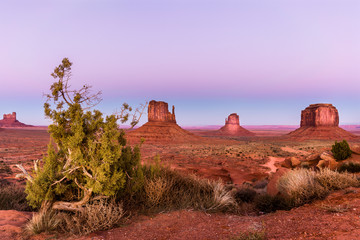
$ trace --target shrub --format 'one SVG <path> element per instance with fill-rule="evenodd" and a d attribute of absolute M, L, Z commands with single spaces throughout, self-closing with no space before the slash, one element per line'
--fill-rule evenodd
<path fill-rule="evenodd" d="M 63 222 L 63 218 L 59 217 L 59 213 L 55 210 L 51 210 L 51 204 L 48 202 L 44 202 L 41 208 L 38 213 L 34 214 L 31 220 L 27 223 L 26 228 L 26 230 L 32 233 L 37 234 L 44 232 L 48 232 L 46 233 L 52 232 L 58 230 L 60 226 Z"/>
<path fill-rule="evenodd" d="M 252 202 L 254 199 L 257 193 L 256 192 L 254 189 L 247 187 L 238 189 L 237 190 L 234 195 L 235 199 L 238 203 L 245 202 Z"/>
<path fill-rule="evenodd" d="M 258 195 L 254 200 L 255 207 L 260 211 L 266 213 L 274 212 L 278 210 L 290 210 L 293 206 L 293 202 L 292 204 L 291 199 L 285 198 L 284 197 L 279 195 L 273 196 L 266 194 L 261 194 L 263 195 Z"/>
<path fill-rule="evenodd" d="M 341 141 L 343 142 L 337 142 L 336 140 L 334 145 L 332 145 L 331 153 L 332 152 L 335 159 L 338 160 L 344 160 L 348 158 L 352 155 L 352 151 L 350 149 L 349 145 L 346 140 Z"/>
<path fill-rule="evenodd" d="M 144 180 L 140 165 L 140 151 L 138 147 L 127 147 L 123 131 L 119 131 L 117 121 L 121 119 L 122 123 L 128 119 L 128 114 L 118 116 L 113 114 L 104 118 L 99 110 L 88 111 L 100 101 L 100 91 L 96 94 L 90 94 L 90 86 L 84 85 L 80 90 L 70 90 L 71 69 L 72 63 L 65 57 L 51 75 L 55 80 L 50 89 L 51 93 L 47 95 L 47 100 L 44 106 L 45 115 L 54 122 L 49 126 L 49 132 L 53 141 L 49 143 L 47 155 L 43 160 L 42 167 L 35 167 L 34 176 L 29 175 L 19 164 L 18 166 L 24 173 L 28 180 L 26 188 L 27 198 L 31 206 L 38 207 L 45 201 L 52 201 L 54 209 L 78 211 L 94 196 L 103 196 L 126 195 L 125 192 L 138 191 L 142 187 Z M 131 109 L 127 104 L 123 104 L 122 113 Z M 129 190 L 124 189 L 131 186 Z"/>
<path fill-rule="evenodd" d="M 0 173 L 12 174 L 12 172 L 11 168 L 7 165 L 6 165 L 4 161 L 1 160 L 0 163 Z"/>
<path fill-rule="evenodd" d="M 32 209 L 28 204 L 26 198 L 26 193 L 24 192 L 24 188 L 16 185 L 15 184 L 11 184 L 1 183 L 0 186 L 0 210 L 8 210 L 27 211 L 31 211 Z"/>
<path fill-rule="evenodd" d="M 58 216 L 64 220 L 61 225 L 61 229 L 65 232 L 74 234 L 75 235 L 83 235 L 91 233 L 91 232 L 107 230 L 117 226 L 124 220 L 124 212 L 121 204 L 116 203 L 114 200 L 103 200 L 98 201 L 94 201 L 88 204 L 84 207 L 83 211 L 72 214 L 66 213 L 62 213 Z"/>
<path fill-rule="evenodd" d="M 310 202 L 315 199 L 320 199 L 324 197 L 328 194 L 328 190 L 321 185 L 320 183 L 315 180 L 316 173 L 310 170 L 302 168 L 287 172 L 286 174 L 279 179 L 277 187 L 280 193 L 285 197 L 291 199 L 296 207 L 304 204 Z"/>
<path fill-rule="evenodd" d="M 146 213 L 151 213 L 161 211 L 166 211 L 182 209 L 191 209 L 207 211 L 224 211 L 236 209 L 237 204 L 230 189 L 228 189 L 221 183 L 198 178 L 198 177 L 190 175 L 185 175 L 170 169 L 164 167 L 144 166 L 143 169 L 145 180 L 144 189 L 143 191 L 139 191 L 130 198 L 124 199 L 124 204 L 127 209 L 131 209 L 140 210 Z"/>
<path fill-rule="evenodd" d="M 322 169 L 316 173 L 315 180 L 319 183 L 328 191 L 343 189 L 351 186 L 355 187 L 359 186 L 359 182 L 356 177 L 355 175 L 347 173 L 341 173 L 334 171 L 331 170 L 327 168 Z"/>
<path fill-rule="evenodd" d="M 346 162 L 348 163 L 344 163 L 339 166 L 338 171 L 341 172 L 346 172 L 344 171 L 351 173 L 356 173 L 360 172 L 360 164 L 358 163 L 350 162 Z"/>

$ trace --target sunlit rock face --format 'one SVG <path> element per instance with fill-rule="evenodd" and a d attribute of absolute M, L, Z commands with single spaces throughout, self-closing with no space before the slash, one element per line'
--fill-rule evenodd
<path fill-rule="evenodd" d="M 200 141 L 202 138 L 191 133 L 183 129 L 176 123 L 175 114 L 175 109 L 173 105 L 171 114 L 168 110 L 168 103 L 161 101 L 157 101 L 153 100 L 149 102 L 148 109 L 148 122 L 143 125 L 137 129 L 130 131 L 126 134 L 127 139 L 132 143 L 137 143 L 143 139 L 145 140 L 145 143 L 159 143 L 182 142 Z"/>
<path fill-rule="evenodd" d="M 317 103 L 319 104 L 311 104 L 301 112 L 301 116 L 300 127 L 294 131 L 290 132 L 288 135 L 293 138 L 302 140 L 311 139 L 315 139 L 338 140 L 347 139 L 349 140 L 357 138 L 356 136 L 339 127 L 339 117 L 338 110 L 331 104 Z"/>
<path fill-rule="evenodd" d="M 301 121 L 300 126 L 302 127 L 306 127 L 311 126 L 309 127 L 328 126 L 338 126 L 339 124 L 339 115 L 337 109 L 331 104 L 325 104 L 319 103 L 321 104 L 312 104 L 301 112 Z"/>
<path fill-rule="evenodd" d="M 161 101 L 159 101 L 151 100 L 148 107 L 148 122 L 171 122 L 176 123 L 174 109 L 175 111 L 174 105 L 172 108 L 172 112 L 171 114 L 168 110 L 168 103 Z"/>
<path fill-rule="evenodd" d="M 0 127 L 26 127 L 31 126 L 20 122 L 16 119 L 16 112 L 14 112 L 10 114 L 3 114 L 3 118 L 4 119 L 0 120 Z"/>
<path fill-rule="evenodd" d="M 216 132 L 216 135 L 220 135 L 227 136 L 225 135 L 234 136 L 251 136 L 255 134 L 247 130 L 240 126 L 239 116 L 235 113 L 231 113 L 225 120 L 225 125 Z"/>

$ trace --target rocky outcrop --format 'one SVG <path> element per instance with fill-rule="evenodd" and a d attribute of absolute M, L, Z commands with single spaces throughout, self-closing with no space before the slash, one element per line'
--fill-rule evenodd
<path fill-rule="evenodd" d="M 2 120 L 0 120 L 0 127 L 31 127 L 31 125 L 27 125 L 18 121 L 16 118 L 16 112 L 11 113 L 13 114 L 4 114 Z"/>
<path fill-rule="evenodd" d="M 185 142 L 198 141 L 202 139 L 202 138 L 191 133 L 181 128 L 176 122 L 175 113 L 175 109 L 173 105 L 171 114 L 168 110 L 168 103 L 161 101 L 156 101 L 152 100 L 149 104 L 148 109 L 148 122 L 143 125 L 137 129 L 128 132 L 126 136 L 130 143 L 138 143 L 142 139 L 144 139 L 146 143 L 156 143 Z"/>
<path fill-rule="evenodd" d="M 231 113 L 225 120 L 225 125 L 221 128 L 213 133 L 213 135 L 228 136 L 254 136 L 255 134 L 251 132 L 240 126 L 239 116 L 235 113 Z"/>
<path fill-rule="evenodd" d="M 339 115 L 337 109 L 331 104 L 325 104 L 322 103 L 318 104 L 312 104 L 301 112 L 301 118 L 300 127 L 294 131 L 290 132 L 288 135 L 293 138 L 306 140 L 307 139 L 326 139 L 330 140 L 343 139 L 353 139 L 357 138 L 356 136 L 339 127 Z"/>

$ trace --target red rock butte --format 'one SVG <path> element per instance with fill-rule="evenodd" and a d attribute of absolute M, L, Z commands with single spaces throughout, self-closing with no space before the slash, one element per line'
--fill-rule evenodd
<path fill-rule="evenodd" d="M 301 112 L 301 117 L 300 128 L 287 134 L 291 137 L 299 139 L 327 139 L 331 140 L 340 139 L 352 139 L 357 138 L 356 136 L 339 127 L 339 115 L 337 109 L 331 104 L 318 103 L 320 104 L 312 104 Z"/>
<path fill-rule="evenodd" d="M 31 127 L 31 125 L 27 125 L 18 121 L 16 118 L 16 112 L 11 113 L 13 114 L 4 114 L 2 120 L 0 120 L 0 127 Z"/>
<path fill-rule="evenodd" d="M 143 125 L 137 129 L 128 132 L 126 137 L 131 143 L 135 143 L 139 142 L 141 138 L 145 139 L 145 143 L 154 143 L 159 142 L 163 143 L 174 142 L 179 142 L 198 141 L 202 138 L 191 133 L 183 129 L 176 123 L 175 114 L 175 109 L 173 105 L 171 114 L 168 110 L 168 103 L 161 101 L 155 101 L 153 100 L 149 102 L 148 111 L 148 122 Z"/>
<path fill-rule="evenodd" d="M 255 134 L 251 132 L 240 126 L 239 116 L 235 113 L 231 113 L 225 120 L 225 125 L 221 128 L 219 130 L 215 131 L 214 135 L 229 136 L 254 136 Z"/>

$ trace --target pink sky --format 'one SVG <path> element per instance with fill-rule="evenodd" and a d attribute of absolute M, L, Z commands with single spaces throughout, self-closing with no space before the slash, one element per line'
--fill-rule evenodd
<path fill-rule="evenodd" d="M 355 0 L 292 0 L 258 0 L 217 0 L 151 0 L 103 1 L 97 0 L 57 1 L 17 1 L 5 0 L 0 2 L 0 27 L 1 31 L 0 50 L 0 114 L 17 111 L 20 119 L 30 124 L 46 124 L 42 109 L 43 101 L 42 94 L 47 92 L 52 80 L 50 74 L 63 57 L 68 57 L 73 63 L 73 85 L 78 86 L 84 83 L 92 84 L 95 90 L 102 90 L 104 102 L 98 107 L 109 115 L 125 101 L 135 105 L 152 99 L 163 100 L 175 105 L 178 122 L 183 125 L 199 125 L 222 124 L 225 117 L 232 112 L 239 113 L 241 124 L 298 124 L 301 110 L 311 103 L 322 102 L 332 102 L 339 110 L 341 123 L 360 123 L 359 96 L 360 82 L 360 2 Z"/>

